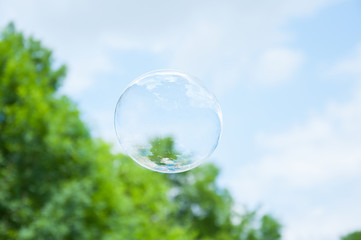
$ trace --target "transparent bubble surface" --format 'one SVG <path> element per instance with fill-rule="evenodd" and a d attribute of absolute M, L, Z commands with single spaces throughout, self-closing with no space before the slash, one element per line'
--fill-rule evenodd
<path fill-rule="evenodd" d="M 211 155 L 217 146 L 222 131 L 222 115 L 220 106 L 215 97 L 197 82 L 192 76 L 173 70 L 161 70 L 148 73 L 138 78 L 131 83 L 120 97 L 115 109 L 115 130 L 123 151 L 139 164 L 144 167 L 154 171 L 166 173 L 175 173 L 189 170 L 197 166 Z"/>

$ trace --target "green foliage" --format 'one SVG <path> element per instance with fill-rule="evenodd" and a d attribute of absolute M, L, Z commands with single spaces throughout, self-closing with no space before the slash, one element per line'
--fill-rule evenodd
<path fill-rule="evenodd" d="M 151 154 L 148 158 L 159 165 L 164 165 L 166 164 L 162 162 L 162 159 L 176 160 L 178 157 L 179 153 L 175 151 L 174 146 L 174 139 L 171 137 L 159 138 L 161 137 L 157 137 L 150 141 L 150 143 L 152 147 L 150 150 Z"/>
<path fill-rule="evenodd" d="M 261 227 L 260 232 L 261 234 L 260 239 L 267 240 L 272 240 L 281 239 L 281 234 L 279 230 L 281 229 L 281 225 L 273 217 L 269 215 L 264 215 L 261 220 Z M 277 229 L 279 231 L 274 231 Z"/>
<path fill-rule="evenodd" d="M 215 182 L 220 170 L 211 164 L 183 174 L 169 175 L 155 173 L 137 166 L 127 156 L 112 154 L 108 145 L 99 140 L 93 139 L 84 123 L 80 120 L 77 108 L 67 97 L 58 95 L 57 91 L 65 75 L 65 66 L 54 67 L 52 53 L 32 38 L 25 38 L 11 23 L 0 36 L 0 239 L 35 239 L 39 240 L 82 239 L 168 239 L 184 240 L 197 239 L 279 239 L 280 225 L 272 218 L 266 215 L 259 221 L 254 213 L 247 213 L 242 215 L 235 213 L 232 199 L 227 191 L 218 187 Z M 157 139 L 152 145 L 161 147 L 152 151 L 153 156 L 175 159 L 176 153 L 167 150 L 173 149 L 173 139 Z"/>
<path fill-rule="evenodd" d="M 214 165 L 204 165 L 203 167 L 195 169 L 191 171 L 179 174 L 169 176 L 174 186 L 173 190 L 176 194 L 172 197 L 177 204 L 176 218 L 180 220 L 184 226 L 190 226 L 196 232 L 199 239 L 206 239 L 210 237 L 214 239 L 219 239 L 216 235 L 224 235 L 226 231 L 228 234 L 232 229 L 233 225 L 231 221 L 232 213 L 232 200 L 228 192 L 225 190 L 217 188 L 215 181 L 219 171 Z"/>
<path fill-rule="evenodd" d="M 359 232 L 354 232 L 342 237 L 341 240 L 361 240 L 361 231 L 357 231 Z"/>

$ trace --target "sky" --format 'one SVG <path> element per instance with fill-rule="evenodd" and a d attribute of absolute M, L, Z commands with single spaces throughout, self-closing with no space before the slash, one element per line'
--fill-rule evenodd
<path fill-rule="evenodd" d="M 216 163 L 221 169 L 219 184 L 229 189 L 238 204 L 251 208 L 260 206 L 261 211 L 272 213 L 283 225 L 283 240 L 335 240 L 347 233 L 361 229 L 361 6 L 361 2 L 357 0 L 316 0 L 196 1 L 137 0 L 133 1 L 97 0 L 91 1 L 0 0 L 0 26 L 4 27 L 12 20 L 18 29 L 41 40 L 46 46 L 54 50 L 55 64 L 67 64 L 68 74 L 60 91 L 70 96 L 78 105 L 93 134 L 117 145 L 113 124 L 114 110 L 118 98 L 132 80 L 150 70 L 169 68 L 187 72 L 198 77 L 207 88 L 217 96 L 223 110 L 223 135 L 218 147 L 209 161 Z"/>

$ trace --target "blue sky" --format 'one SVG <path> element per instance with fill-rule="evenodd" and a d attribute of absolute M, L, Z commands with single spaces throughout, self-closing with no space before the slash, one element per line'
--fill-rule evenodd
<path fill-rule="evenodd" d="M 41 0 L 0 0 L 0 25 L 4 26 L 10 21 L 14 21 L 19 29 L 40 39 L 48 46 L 53 49 L 58 62 L 67 64 L 69 68 L 68 76 L 61 90 L 77 102 L 94 134 L 117 144 L 113 127 L 114 108 L 118 98 L 130 81 L 142 74 L 155 69 L 173 68 L 196 75 L 218 98 L 223 109 L 224 125 L 223 137 L 211 160 L 222 168 L 220 184 L 230 189 L 238 204 L 252 207 L 262 205 L 262 211 L 274 213 L 284 225 L 284 239 L 289 240 L 333 240 L 348 232 L 361 229 L 361 84 L 361 2 L 356 0 L 250 1 L 118 1 L 112 0 L 88 2 L 84 0 L 52 2 Z"/>

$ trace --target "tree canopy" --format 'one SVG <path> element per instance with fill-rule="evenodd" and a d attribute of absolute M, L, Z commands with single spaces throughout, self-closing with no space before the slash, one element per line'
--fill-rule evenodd
<path fill-rule="evenodd" d="M 358 232 L 353 232 L 347 235 L 342 237 L 341 240 L 361 240 L 361 231 L 356 231 Z"/>
<path fill-rule="evenodd" d="M 125 155 L 112 153 L 110 145 L 92 137 L 88 127 L 81 121 L 77 107 L 68 97 L 59 94 L 58 90 L 66 74 L 66 66 L 55 67 L 52 51 L 42 46 L 41 42 L 31 37 L 26 37 L 15 29 L 14 24 L 9 24 L 0 35 L 0 239 L 35 239 L 39 240 L 60 239 L 76 240 L 87 239 L 171 239 L 188 240 L 192 239 L 207 240 L 211 239 L 272 240 L 280 239 L 281 225 L 270 215 L 259 217 L 255 212 L 237 213 L 234 209 L 234 203 L 228 191 L 217 186 L 216 180 L 220 170 L 210 163 L 191 171 L 180 174 L 162 174 L 149 171 L 138 166 Z M 152 150 L 154 157 L 165 152 L 162 142 L 172 147 L 172 139 L 159 139 L 153 143 L 160 148 Z"/>

